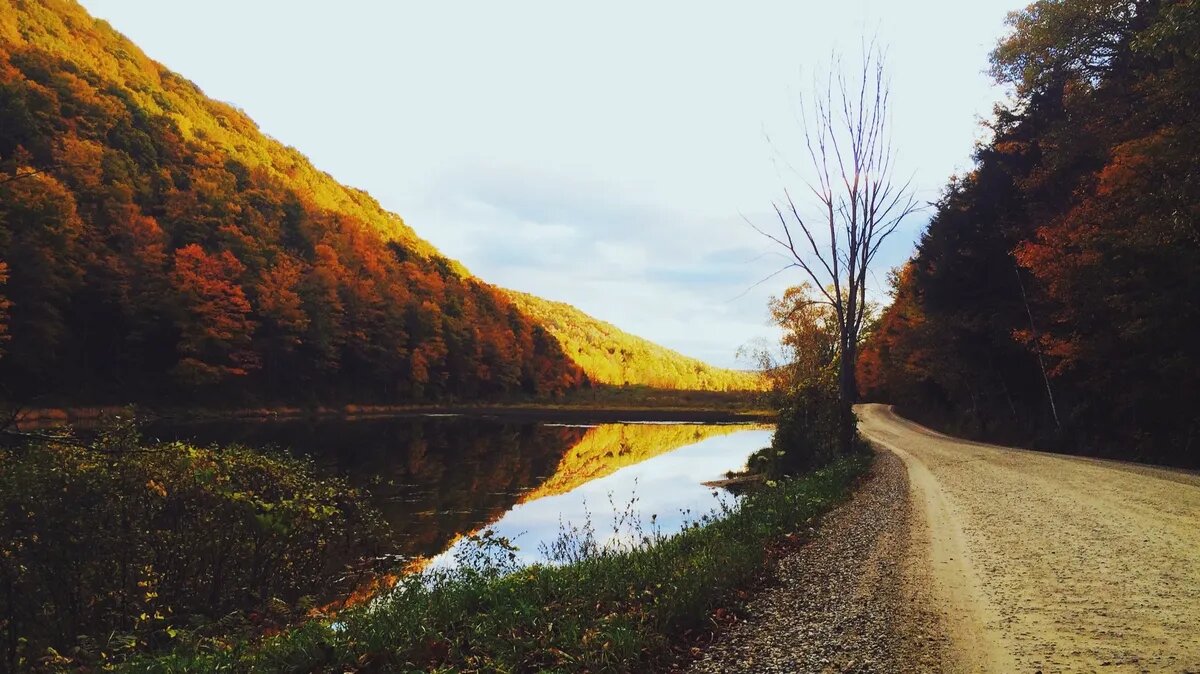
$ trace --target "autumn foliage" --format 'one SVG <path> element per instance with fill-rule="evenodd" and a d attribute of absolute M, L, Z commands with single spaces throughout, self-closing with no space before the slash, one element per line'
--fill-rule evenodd
<path fill-rule="evenodd" d="M 613 325 L 590 316 L 570 305 L 543 299 L 529 294 L 504 290 L 511 301 L 558 340 L 567 355 L 581 367 L 591 382 L 619 386 L 632 385 L 663 389 L 706 391 L 761 391 L 767 387 L 767 382 L 759 373 L 718 368 L 623 331 Z"/>
<path fill-rule="evenodd" d="M 332 399 L 411 401 L 525 394 L 555 395 L 585 381 L 551 335 L 524 315 L 502 294 L 443 257 L 365 193 L 344 187 L 311 166 L 298 152 L 262 135 L 243 112 L 205 97 L 194 85 L 147 58 L 136 46 L 68 0 L 0 0 L 0 360 L 0 381 L 22 404 L 54 397 L 74 402 L 248 398 L 305 402 Z"/>
<path fill-rule="evenodd" d="M 894 279 L 894 302 L 882 318 L 858 371 L 870 396 L 902 403 L 914 414 L 984 437 L 1036 443 L 1066 450 L 1200 466 L 1200 173 L 1196 169 L 1200 154 L 1200 3 L 1193 0 L 1042 0 L 1010 18 L 1013 31 L 993 53 L 994 73 L 1017 90 L 1017 104 L 996 109 L 992 141 L 977 148 L 975 169 L 948 186 L 913 259 Z"/>

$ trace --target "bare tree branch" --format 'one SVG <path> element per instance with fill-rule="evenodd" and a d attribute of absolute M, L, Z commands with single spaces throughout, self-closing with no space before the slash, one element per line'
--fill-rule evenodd
<path fill-rule="evenodd" d="M 786 188 L 783 203 L 772 203 L 780 229 L 771 233 L 746 220 L 755 230 L 781 248 L 793 262 L 768 278 L 798 267 L 834 310 L 839 330 L 840 394 L 846 412 L 858 396 L 854 373 L 858 345 L 868 312 L 867 282 L 871 267 L 883 243 L 908 216 L 921 209 L 914 196 L 913 179 L 899 180 L 894 175 L 897 154 L 891 137 L 890 84 L 886 70 L 886 52 L 872 39 L 863 41 L 861 65 L 849 72 L 840 56 L 833 56 L 828 76 L 813 81 L 813 94 L 800 100 L 803 146 L 811 166 L 811 177 L 801 176 L 819 215 L 807 218 Z"/>
<path fill-rule="evenodd" d="M 0 178 L 0 184 L 3 184 L 21 179 L 35 176 L 41 174 L 47 173 L 49 169 L 36 169 L 28 171 L 22 172 L 17 172 L 12 175 Z"/>

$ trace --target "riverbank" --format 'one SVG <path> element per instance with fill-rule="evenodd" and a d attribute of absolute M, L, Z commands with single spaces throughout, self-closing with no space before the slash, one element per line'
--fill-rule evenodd
<path fill-rule="evenodd" d="M 808 545 L 798 546 L 779 560 L 773 572 L 776 582 L 746 603 L 742 619 L 716 639 L 688 671 L 692 674 L 744 671 L 789 672 L 861 672 L 940 671 L 947 644 L 937 616 L 925 608 L 927 587 L 910 573 L 913 520 L 908 478 L 901 460 L 887 451 L 878 453 L 871 470 L 851 499 L 821 521 Z"/>
<path fill-rule="evenodd" d="M 67 433 L 59 439 L 36 439 L 0 448 L 0 574 L 5 590 L 0 597 L 0 672 L 99 671 L 139 653 L 160 652 L 179 642 L 212 643 L 245 638 L 303 620 L 311 608 L 346 597 L 362 580 L 390 570 L 395 564 L 383 557 L 392 534 L 367 492 L 301 458 L 234 445 L 212 446 L 141 440 L 135 429 L 114 427 L 83 441 Z"/>
<path fill-rule="evenodd" d="M 806 476 L 750 493 L 736 510 L 698 518 L 692 527 L 673 537 L 659 538 L 649 525 L 645 539 L 616 548 L 598 545 L 590 525 L 565 531 L 553 548 L 561 565 L 539 565 L 517 570 L 505 568 L 505 541 L 481 539 L 479 552 L 456 571 L 402 579 L 390 596 L 344 612 L 332 620 L 316 620 L 258 643 L 237 643 L 220 652 L 181 652 L 128 664 L 127 671 L 150 672 L 229 671 L 377 671 L 442 669 L 465 671 L 635 671 L 677 663 L 680 645 L 697 632 L 712 631 L 728 622 L 728 606 L 737 590 L 762 574 L 774 542 L 787 534 L 803 536 L 815 519 L 845 498 L 856 478 L 868 468 L 866 458 L 848 459 Z"/>
<path fill-rule="evenodd" d="M 677 391 L 636 387 L 596 387 L 560 398 L 501 401 L 410 405 L 348 404 L 341 405 L 236 407 L 185 407 L 145 405 L 136 406 L 137 414 L 148 420 L 168 420 L 180 422 L 219 420 L 273 420 L 341 418 L 345 419 L 449 415 L 498 418 L 515 421 L 543 421 L 557 423 L 670 422 L 683 423 L 721 423 L 772 422 L 776 413 L 763 406 L 756 392 Z M 28 430 L 66 425 L 88 427 L 125 413 L 131 408 L 116 406 L 57 406 L 21 409 L 12 417 L 17 429 Z"/>

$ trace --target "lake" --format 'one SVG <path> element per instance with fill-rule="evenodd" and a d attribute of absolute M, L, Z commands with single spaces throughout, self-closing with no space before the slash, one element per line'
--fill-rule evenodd
<path fill-rule="evenodd" d="M 518 563 L 545 561 L 544 550 L 553 544 L 562 529 L 592 527 L 599 543 L 674 532 L 733 499 L 727 491 L 702 484 L 744 466 L 748 455 L 770 443 L 771 428 L 756 424 L 638 423 L 569 424 L 479 417 L 426 415 L 388 418 L 204 422 L 148 426 L 146 437 L 204 444 L 239 444 L 311 457 L 322 470 L 336 473 L 367 489 L 395 535 L 390 553 L 407 558 L 429 559 L 432 567 L 452 567 L 464 543 L 460 538 L 489 528 L 515 545 Z"/>

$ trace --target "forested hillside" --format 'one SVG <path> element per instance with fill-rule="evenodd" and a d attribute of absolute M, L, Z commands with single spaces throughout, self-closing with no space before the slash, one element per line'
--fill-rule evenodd
<path fill-rule="evenodd" d="M 568 304 L 546 300 L 529 294 L 506 290 L 506 296 L 556 338 L 569 358 L 579 365 L 592 382 L 615 385 L 637 385 L 668 389 L 730 391 L 739 390 L 761 390 L 764 386 L 761 376 L 754 373 L 717 368 L 621 330 L 613 325 L 590 316 Z"/>
<path fill-rule="evenodd" d="M 11 403 L 64 404 L 132 401 L 412 401 L 557 394 L 589 381 L 714 390 L 750 387 L 750 376 L 713 368 L 606 326 L 599 340 L 596 320 L 568 307 L 537 313 L 532 298 L 518 303 L 447 259 L 364 192 L 342 186 L 296 151 L 267 137 L 240 110 L 207 98 L 197 87 L 145 56 L 136 46 L 69 0 L 0 0 L 0 375 Z M 556 338 L 571 340 L 565 355 Z"/>
<path fill-rule="evenodd" d="M 266 137 L 239 110 L 206 98 L 195 86 L 149 59 L 133 44 L 68 0 L 0 0 L 0 263 L 6 276 L 0 317 L 4 335 L 0 374 L 11 395 L 27 403 L 43 393 L 78 401 L 140 400 L 165 395 L 189 400 L 223 394 L 304 400 L 326 397 L 402 400 L 563 391 L 583 378 L 549 335 L 529 321 L 498 292 L 444 258 L 365 193 L 343 187 L 296 152 Z"/>
<path fill-rule="evenodd" d="M 993 53 L 994 76 L 1016 88 L 1016 103 L 998 108 L 991 123 L 992 139 L 977 149 L 974 169 L 949 184 L 911 262 L 894 277 L 894 303 L 886 310 L 860 362 L 861 386 L 870 398 L 897 402 L 916 416 L 986 438 L 1035 443 L 1071 451 L 1200 466 L 1200 162 L 1200 3 L 1195 0 L 1041 0 L 1009 18 L 1013 29 Z"/>

